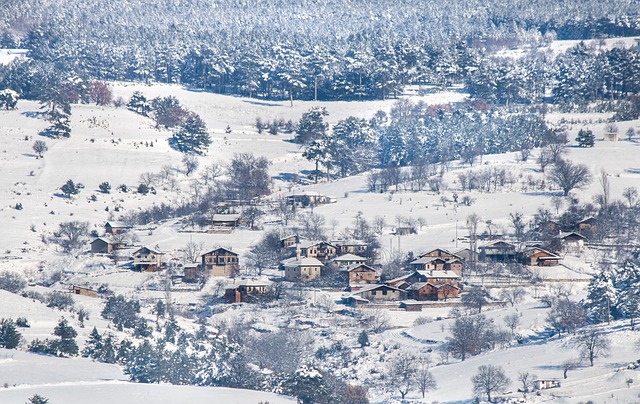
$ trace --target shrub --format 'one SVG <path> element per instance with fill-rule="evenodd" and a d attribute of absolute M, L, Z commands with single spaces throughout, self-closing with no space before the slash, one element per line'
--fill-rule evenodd
<path fill-rule="evenodd" d="M 0 289 L 3 289 L 13 293 L 17 293 L 26 287 L 27 282 L 21 275 L 15 272 L 9 271 L 0 272 Z"/>
<path fill-rule="evenodd" d="M 48 307 L 53 308 L 57 308 L 61 310 L 65 310 L 73 308 L 74 304 L 74 300 L 70 294 L 55 291 L 46 295 L 46 302 Z"/>

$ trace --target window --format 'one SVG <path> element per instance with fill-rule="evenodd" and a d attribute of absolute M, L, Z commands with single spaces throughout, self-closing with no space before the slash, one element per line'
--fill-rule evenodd
<path fill-rule="evenodd" d="M 374 296 L 376 295 L 376 291 L 375 290 L 371 292 L 371 295 Z"/>
<path fill-rule="evenodd" d="M 382 294 L 386 296 L 387 294 L 387 290 L 383 290 L 382 293 Z"/>

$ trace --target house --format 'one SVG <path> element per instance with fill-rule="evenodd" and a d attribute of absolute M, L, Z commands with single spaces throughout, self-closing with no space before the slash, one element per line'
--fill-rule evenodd
<path fill-rule="evenodd" d="M 132 253 L 134 259 L 133 263 L 135 271 L 155 272 L 161 267 L 163 262 L 162 257 L 163 253 L 157 250 L 147 247 L 142 247 Z"/>
<path fill-rule="evenodd" d="M 434 257 L 429 257 L 425 257 L 419 258 L 415 260 L 410 263 L 413 269 L 417 271 L 426 270 L 443 270 L 445 266 L 446 262 L 445 260 L 440 258 Z"/>
<path fill-rule="evenodd" d="M 343 296 L 342 299 L 343 304 L 356 308 L 365 306 L 371 303 L 370 302 L 370 301 L 361 297 L 357 295 L 349 295 L 347 296 Z"/>
<path fill-rule="evenodd" d="M 446 250 L 440 248 L 436 248 L 420 255 L 419 257 L 422 258 L 432 257 L 436 258 L 440 258 L 447 261 L 447 260 L 451 260 L 455 259 L 462 260 L 462 257 L 455 254 Z"/>
<path fill-rule="evenodd" d="M 210 227 L 211 225 L 210 233 L 231 233 L 234 229 L 240 225 L 240 215 L 236 214 L 215 214 L 210 220 Z"/>
<path fill-rule="evenodd" d="M 417 234 L 417 231 L 415 227 L 409 226 L 398 226 L 400 227 L 396 227 L 394 232 L 396 236 L 397 235 L 402 236 L 406 235 Z"/>
<path fill-rule="evenodd" d="M 91 253 L 96 254 L 110 254 L 115 250 L 120 249 L 125 247 L 125 243 L 121 242 L 111 242 L 103 238 L 99 237 L 90 243 L 91 247 Z"/>
<path fill-rule="evenodd" d="M 218 248 L 201 255 L 201 266 L 212 276 L 230 276 L 236 273 L 239 269 L 239 263 L 238 254 L 237 254 L 230 250 L 225 248 Z"/>
<path fill-rule="evenodd" d="M 280 239 L 280 249 L 285 250 L 296 245 L 299 241 L 300 237 L 296 234 L 292 235 L 290 235 Z"/>
<path fill-rule="evenodd" d="M 562 246 L 565 251 L 576 252 L 580 252 L 584 247 L 585 242 L 587 238 L 578 233 L 574 232 L 570 232 L 560 237 L 561 242 Z"/>
<path fill-rule="evenodd" d="M 597 219 L 593 218 L 594 217 L 589 217 L 577 223 L 577 227 L 578 231 L 582 232 L 583 231 L 588 231 L 593 229 L 597 224 Z"/>
<path fill-rule="evenodd" d="M 422 311 L 423 303 L 415 300 L 405 300 L 400 302 L 399 307 L 403 309 L 405 309 L 405 311 Z"/>
<path fill-rule="evenodd" d="M 404 290 L 409 286 L 409 282 L 407 281 L 411 276 L 413 274 L 407 274 L 384 282 L 385 284 Z"/>
<path fill-rule="evenodd" d="M 537 248 L 532 248 L 525 251 L 521 254 L 521 262 L 526 265 L 531 266 L 554 266 L 559 264 L 561 257 L 541 248 L 535 247 Z"/>
<path fill-rule="evenodd" d="M 355 264 L 348 267 L 345 271 L 348 275 L 348 286 L 350 290 L 358 289 L 362 285 L 373 284 L 377 282 L 376 270 L 367 265 L 362 263 L 360 264 Z"/>
<path fill-rule="evenodd" d="M 408 298 L 418 301 L 432 300 L 437 301 L 443 300 L 445 301 L 449 298 L 454 298 L 458 296 L 460 289 L 457 284 L 424 282 L 417 282 L 410 285 L 406 290 Z"/>
<path fill-rule="evenodd" d="M 406 278 L 406 282 L 410 285 L 416 283 L 422 282 L 423 283 L 431 283 L 435 285 L 444 284 L 449 284 L 453 285 L 458 286 L 460 276 L 453 271 L 435 270 L 416 270 L 410 275 Z"/>
<path fill-rule="evenodd" d="M 609 142 L 616 142 L 619 140 L 619 136 L 617 132 L 606 132 L 604 135 L 604 141 Z"/>
<path fill-rule="evenodd" d="M 252 302 L 266 294 L 269 286 L 267 283 L 253 280 L 240 280 L 231 287 L 225 288 L 225 299 L 226 303 Z"/>
<path fill-rule="evenodd" d="M 463 262 L 464 263 L 468 264 L 479 261 L 478 260 L 478 253 L 467 247 L 456 250 L 452 253 L 459 257 Z"/>
<path fill-rule="evenodd" d="M 347 268 L 351 266 L 356 265 L 365 264 L 367 260 L 366 258 L 355 255 L 350 253 L 334 258 L 332 261 L 342 268 Z"/>
<path fill-rule="evenodd" d="M 539 379 L 534 381 L 534 389 L 537 390 L 543 390 L 553 388 L 557 388 L 561 387 L 561 384 L 560 379 Z"/>
<path fill-rule="evenodd" d="M 183 267 L 183 281 L 187 283 L 194 283 L 198 281 L 198 271 L 199 265 L 196 263 L 186 263 Z"/>
<path fill-rule="evenodd" d="M 375 284 L 371 285 L 368 285 L 343 297 L 343 301 L 349 297 L 357 297 L 371 302 L 384 301 L 399 301 L 404 295 L 404 291 L 386 284 Z"/>
<path fill-rule="evenodd" d="M 296 193 L 287 196 L 287 204 L 290 205 L 300 207 L 305 207 L 314 206 L 322 204 L 337 203 L 337 198 L 330 196 L 324 195 L 314 191 L 305 191 L 303 192 Z"/>
<path fill-rule="evenodd" d="M 74 285 L 69 289 L 71 289 L 71 293 L 75 295 L 81 295 L 91 297 L 100 297 L 100 293 L 92 289 L 75 285 Z"/>
<path fill-rule="evenodd" d="M 337 255 L 351 254 L 362 255 L 366 254 L 369 247 L 368 244 L 362 241 L 354 240 L 345 241 L 343 240 L 339 240 L 335 241 L 330 242 L 337 247 Z"/>
<path fill-rule="evenodd" d="M 332 244 L 325 241 L 310 241 L 304 242 L 299 244 L 300 254 L 302 257 L 311 258 L 315 258 L 321 261 L 327 261 L 336 257 L 337 255 L 337 247 Z"/>
<path fill-rule="evenodd" d="M 107 222 L 105 225 L 105 232 L 108 234 L 114 235 L 124 233 L 132 229 L 132 226 L 126 224 L 121 222 Z"/>
<path fill-rule="evenodd" d="M 493 242 L 483 245 L 479 247 L 480 251 L 479 259 L 482 261 L 507 262 L 516 260 L 516 246 L 513 244 L 503 240 L 498 240 Z"/>
<path fill-rule="evenodd" d="M 321 269 L 323 266 L 322 262 L 315 258 L 306 258 L 302 257 L 298 258 L 297 257 L 286 260 L 282 262 L 285 273 L 284 277 L 286 281 L 295 282 L 307 282 L 319 278 L 321 274 Z"/>

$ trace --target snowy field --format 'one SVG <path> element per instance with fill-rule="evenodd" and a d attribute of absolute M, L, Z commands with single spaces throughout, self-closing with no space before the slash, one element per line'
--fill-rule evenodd
<path fill-rule="evenodd" d="M 37 135 L 47 124 L 39 115 L 39 104 L 21 100 L 16 111 L 0 111 L 0 246 L 0 270 L 12 269 L 38 281 L 40 267 L 65 269 L 68 284 L 55 286 L 62 290 L 73 282 L 96 287 L 105 282 L 122 294 L 150 299 L 162 297 L 162 293 L 144 290 L 145 285 L 158 281 L 157 275 L 115 271 L 106 258 L 80 256 L 78 260 L 62 257 L 53 245 L 41 242 L 63 221 L 86 220 L 100 233 L 117 205 L 121 213 L 163 202 L 174 202 L 189 198 L 189 177 L 178 172 L 179 188 L 172 190 L 159 188 L 156 196 L 114 191 L 107 196 L 96 191 L 100 182 L 109 181 L 114 188 L 120 184 L 137 185 L 143 172 L 158 173 L 163 165 L 180 166 L 181 155 L 167 146 L 168 131 L 154 129 L 152 121 L 123 108 L 73 105 L 71 139 L 50 141 Z M 527 177 L 542 177 L 534 155 L 525 163 L 515 154 L 484 156 L 482 163 L 473 167 L 453 165 L 444 179 L 450 189 L 443 194 L 450 200 L 443 205 L 440 194 L 404 191 L 380 194 L 367 192 L 366 175 L 290 189 L 284 181 L 275 181 L 275 194 L 284 196 L 295 190 L 311 190 L 337 197 L 337 203 L 314 208 L 334 224 L 332 237 L 340 237 L 343 229 L 352 225 L 359 212 L 369 220 L 381 215 L 388 224 L 381 239 L 383 260 L 398 251 L 423 252 L 436 247 L 455 249 L 467 246 L 458 238 L 466 234 L 465 221 L 472 212 L 497 224 L 499 233 L 508 232 L 508 214 L 521 212 L 529 219 L 541 206 L 553 211 L 552 197 L 559 194 L 558 190 L 532 191 L 521 188 Z M 192 403 L 288 403 L 294 400 L 265 393 L 224 389 L 131 384 L 118 366 L 94 363 L 85 359 L 59 359 L 11 351 L 0 351 L 0 373 L 0 403 L 22 403 L 35 393 L 49 397 L 52 404 L 63 402 L 172 403 L 188 398 Z M 299 146 L 290 142 L 292 135 L 257 134 L 253 126 L 256 118 L 298 120 L 311 106 L 326 106 L 331 124 L 352 115 L 368 118 L 380 109 L 389 111 L 394 101 L 342 102 L 270 102 L 192 91 L 175 85 L 114 84 L 114 96 L 128 98 L 136 90 L 148 97 L 174 95 L 187 108 L 201 115 L 211 130 L 213 143 L 205 157 L 200 157 L 201 167 L 214 161 L 228 162 L 233 153 L 250 152 L 269 158 L 272 176 L 312 169 L 312 164 L 303 158 Z M 544 337 L 547 309 L 530 295 L 519 307 L 490 307 L 486 315 L 502 325 L 502 317 L 514 312 L 522 313 L 522 323 L 517 332 L 525 337 L 525 343 L 506 349 L 500 349 L 458 362 L 432 368 L 440 387 L 422 400 L 415 391 L 408 396 L 415 402 L 461 403 L 472 398 L 470 378 L 480 364 L 499 364 L 513 377 L 525 370 L 545 378 L 562 378 L 561 362 L 576 356 L 576 350 L 567 345 L 568 337 Z M 640 401 L 640 374 L 632 370 L 618 370 L 640 357 L 634 345 L 640 335 L 621 322 L 604 327 L 613 340 L 612 356 L 599 360 L 593 368 L 584 367 L 571 371 L 563 386 L 529 398 L 530 402 L 580 403 L 589 400 L 599 403 L 631 403 Z M 593 129 L 597 139 L 594 149 L 569 148 L 568 159 L 588 166 L 595 175 L 604 169 L 610 176 L 612 195 L 618 197 L 626 186 L 640 186 L 640 142 L 623 140 L 612 144 L 602 141 L 604 124 L 588 123 L 608 118 L 608 114 L 550 114 L 549 120 L 574 119 L 585 121 L 570 128 L 570 140 L 583 125 Z M 417 313 L 391 312 L 394 329 L 372 338 L 371 358 L 362 358 L 354 372 L 363 380 L 374 380 L 370 368 L 384 369 L 384 361 L 373 362 L 373 355 L 387 349 L 405 349 L 424 353 L 444 342 L 451 319 L 435 320 L 422 326 L 412 326 L 417 316 L 447 317 L 450 306 Z M 238 230 L 231 235 L 182 232 L 180 220 L 171 220 L 136 232 L 142 245 L 158 246 L 177 258 L 188 239 L 207 245 L 232 247 L 244 259 L 249 247 L 263 235 L 260 231 Z M 520 180 L 502 193 L 467 193 L 476 200 L 470 207 L 450 203 L 459 173 L 488 166 L 505 167 Z M 37 302 L 0 291 L 0 318 L 25 316 L 33 326 L 22 331 L 26 340 L 48 338 L 61 315 L 73 320 L 69 313 L 51 309 Z M 544 280 L 575 278 L 572 299 L 584 298 L 584 287 L 593 269 L 593 256 L 586 254 L 565 257 L 566 268 L 540 270 Z M 77 328 L 81 342 L 95 325 L 102 332 L 109 330 L 109 323 L 100 317 L 101 300 L 76 296 L 76 306 L 85 308 L 90 315 L 86 328 Z M 399 237 L 391 234 L 397 216 L 421 218 L 427 223 L 416 234 Z M 464 100 L 465 95 L 459 91 L 411 97 L 436 105 Z M 59 196 L 59 189 L 69 178 L 86 186 L 72 200 Z M 239 309 L 240 315 L 257 316 L 266 328 L 281 320 L 274 312 L 252 313 L 252 309 Z M 211 290 L 210 284 L 202 292 L 173 294 L 177 302 L 192 303 Z M 45 139 L 50 149 L 41 160 L 30 149 L 35 139 Z M 371 402 L 382 403 L 400 402 L 398 397 L 391 398 L 373 385 Z M 589 188 L 575 193 L 583 201 L 588 201 L 600 190 L 596 180 Z M 619 124 L 621 134 L 640 124 L 639 120 Z M 354 345 L 352 335 L 336 335 Z M 10 54 L 0 54 L 0 63 L 5 63 Z M 338 300 L 340 293 L 330 293 L 328 299 Z M 510 390 L 516 392 L 515 379 Z M 233 133 L 224 132 L 229 125 Z"/>

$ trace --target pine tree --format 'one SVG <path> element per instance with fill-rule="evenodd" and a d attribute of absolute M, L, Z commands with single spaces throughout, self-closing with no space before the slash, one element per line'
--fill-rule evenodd
<path fill-rule="evenodd" d="M 100 352 L 99 360 L 106 363 L 116 363 L 116 352 L 114 346 L 113 337 L 109 334 L 104 340 L 103 346 Z"/>
<path fill-rule="evenodd" d="M 151 110 L 151 108 L 147 99 L 141 92 L 137 91 L 133 93 L 133 94 L 130 100 L 127 105 L 127 107 L 137 113 L 142 115 L 147 116 Z"/>
<path fill-rule="evenodd" d="M 26 404 L 48 404 L 49 402 L 50 401 L 46 398 L 37 394 L 36 394 L 30 398 L 29 399 Z"/>
<path fill-rule="evenodd" d="M 592 131 L 588 129 L 581 129 L 578 133 L 578 135 L 575 140 L 577 141 L 580 147 L 593 147 L 595 142 L 595 137 Z"/>
<path fill-rule="evenodd" d="M 82 356 L 91 358 L 96 359 L 100 356 L 103 346 L 102 336 L 99 333 L 96 327 L 94 326 L 93 330 L 92 330 L 86 343 L 85 347 L 82 352 Z"/>
<path fill-rule="evenodd" d="M 616 306 L 618 295 L 611 276 L 604 270 L 594 276 L 589 284 L 585 306 L 586 306 L 589 318 L 595 322 L 609 322 L 612 318 L 612 309 Z"/>
<path fill-rule="evenodd" d="M 359 343 L 361 348 L 365 348 L 364 347 L 369 345 L 369 339 L 368 335 L 364 329 L 359 335 L 358 338 L 358 343 Z"/>
<path fill-rule="evenodd" d="M 170 314 L 169 319 L 166 321 L 165 326 L 165 340 L 168 342 L 175 343 L 175 338 L 180 328 L 175 318 L 172 314 Z"/>
<path fill-rule="evenodd" d="M 68 180 L 60 189 L 67 198 L 71 197 L 71 195 L 79 194 L 80 190 L 79 188 L 72 180 Z"/>
<path fill-rule="evenodd" d="M 60 338 L 56 343 L 58 355 L 63 356 L 66 354 L 73 356 L 77 355 L 79 349 L 77 344 L 75 340 L 77 333 L 73 327 L 69 326 L 68 321 L 64 318 L 62 318 L 54 329 L 54 335 Z"/>
<path fill-rule="evenodd" d="M 625 317 L 630 319 L 631 328 L 635 329 L 635 319 L 640 316 L 640 269 L 635 263 L 628 261 L 617 271 L 615 285 L 618 291 L 618 298 L 616 307 Z"/>
<path fill-rule="evenodd" d="M 174 134 L 169 140 L 170 145 L 175 149 L 186 154 L 190 154 L 203 155 L 207 149 L 211 144 L 211 140 L 206 125 L 199 115 L 191 112 L 187 118 L 179 131 Z"/>
<path fill-rule="evenodd" d="M 19 331 L 18 331 L 14 322 L 12 319 L 2 319 L 0 322 L 0 347 L 8 349 L 15 349 L 20 343 L 22 337 Z"/>

